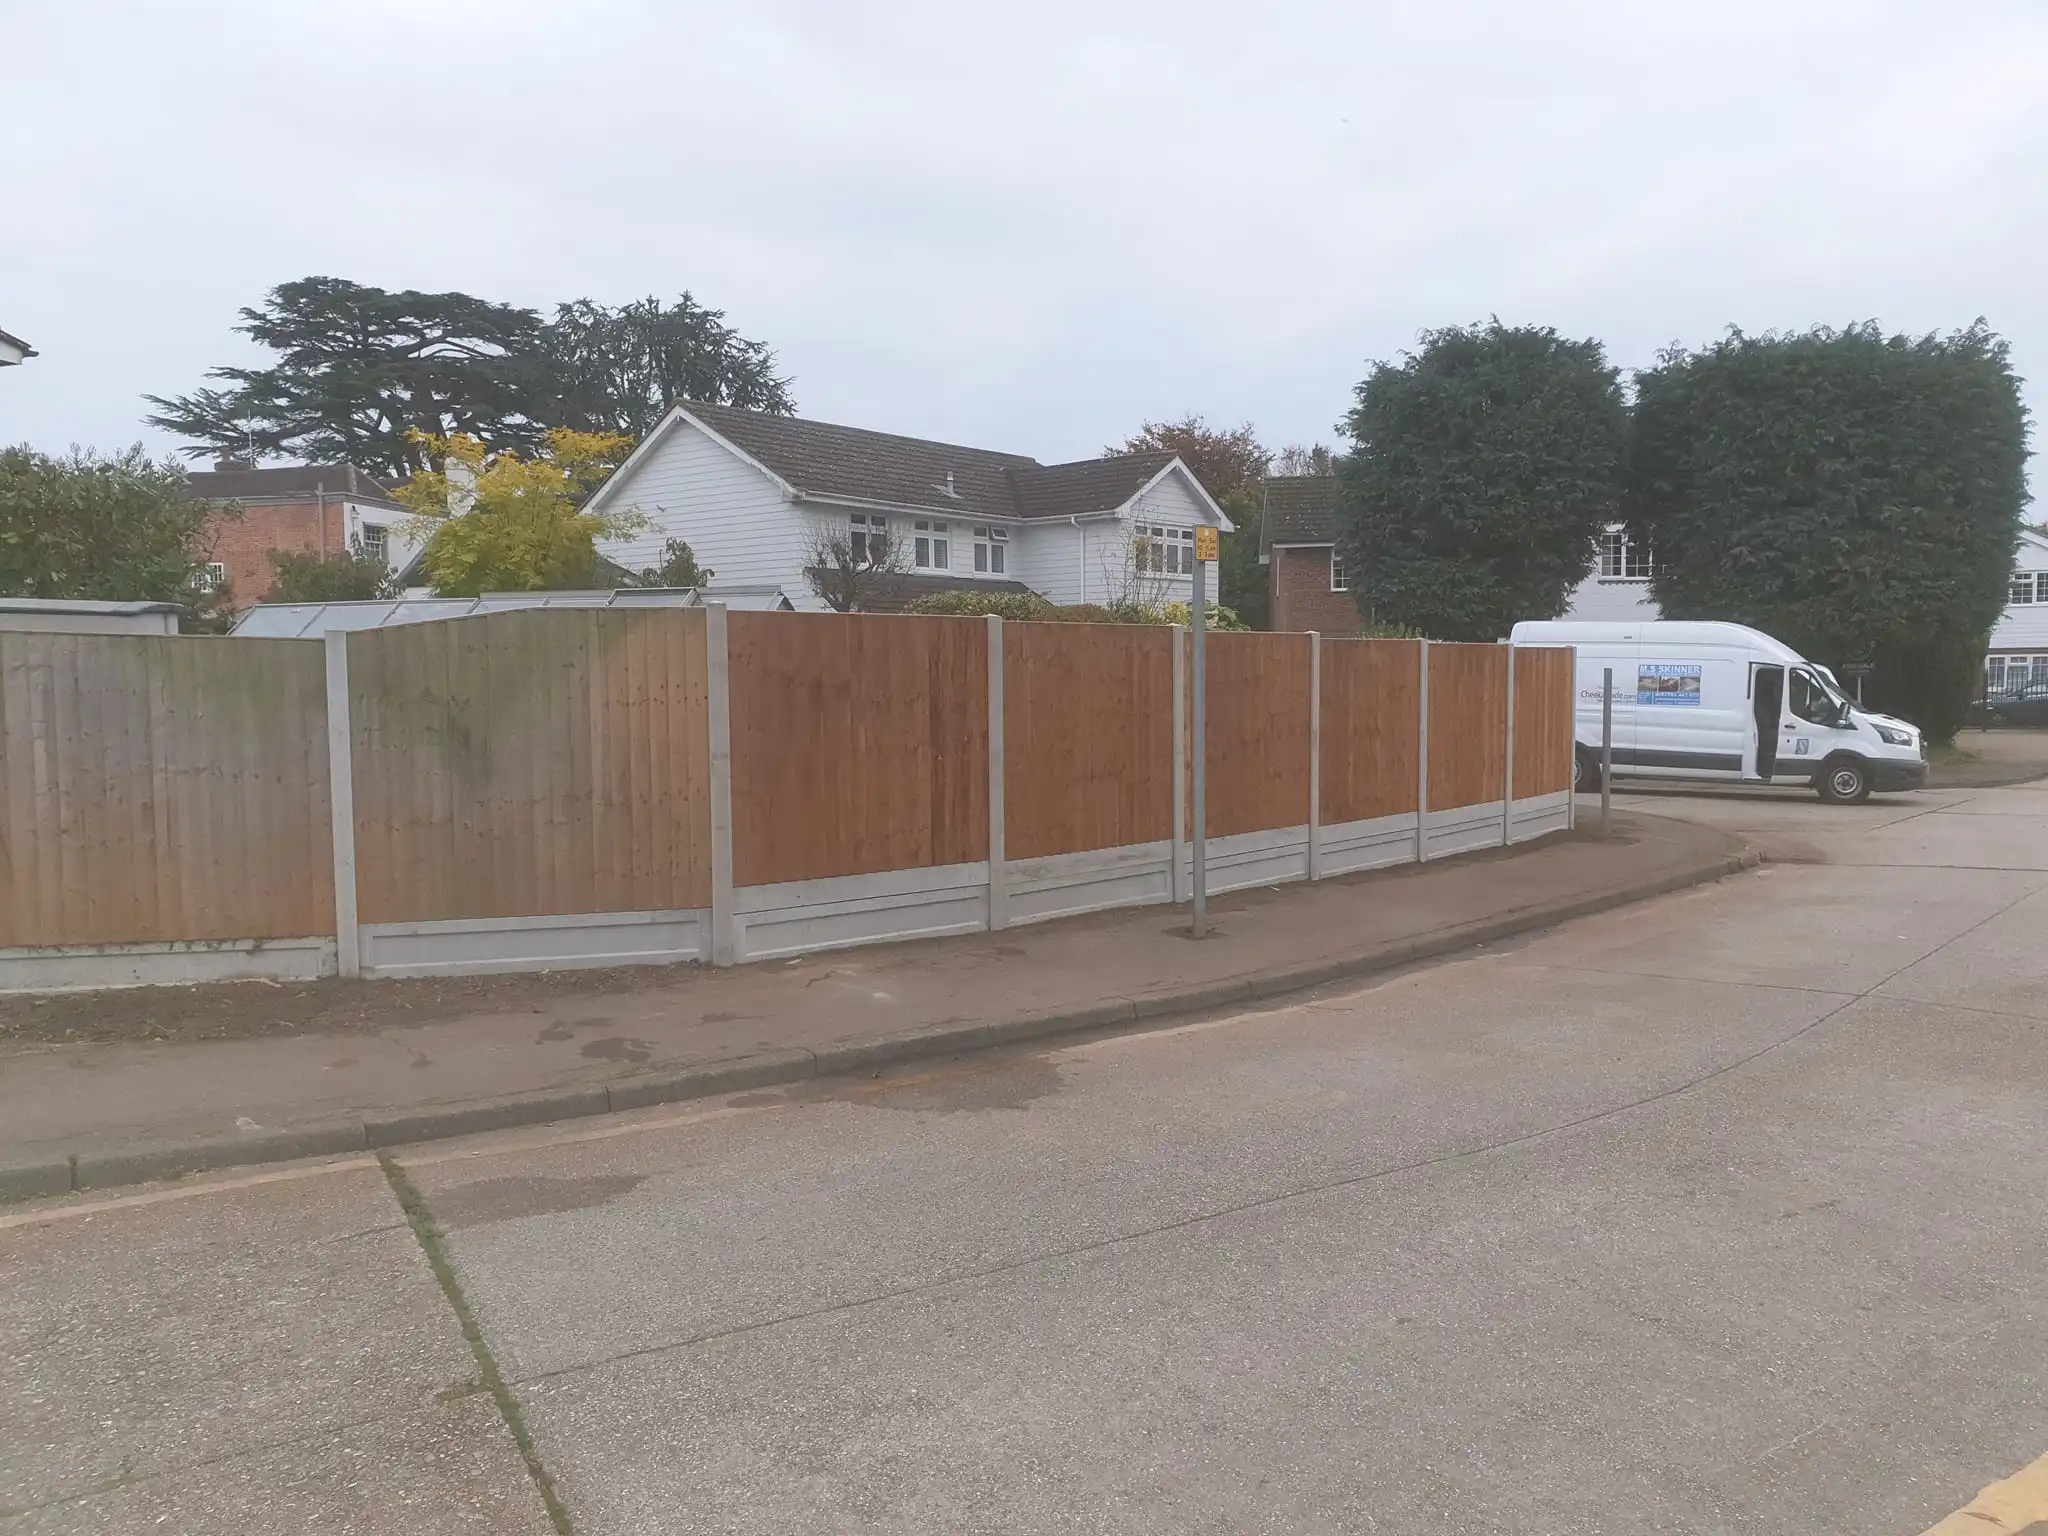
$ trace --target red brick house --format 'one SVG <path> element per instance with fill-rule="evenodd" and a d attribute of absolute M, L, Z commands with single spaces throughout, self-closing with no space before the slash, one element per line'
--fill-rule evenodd
<path fill-rule="evenodd" d="M 1362 625 L 1335 542 L 1337 515 L 1336 482 L 1333 475 L 1269 476 L 1264 483 L 1260 560 L 1269 570 L 1270 624 L 1274 631 L 1354 632 Z"/>
<path fill-rule="evenodd" d="M 276 552 L 328 554 L 344 552 L 352 539 L 400 568 L 409 554 L 395 528 L 410 514 L 375 477 L 348 465 L 303 465 L 256 469 L 225 460 L 214 469 L 189 475 L 191 497 L 238 503 L 243 515 L 216 519 L 209 578 L 228 587 L 231 608 L 240 609 L 263 600 L 276 579 L 270 556 Z"/>

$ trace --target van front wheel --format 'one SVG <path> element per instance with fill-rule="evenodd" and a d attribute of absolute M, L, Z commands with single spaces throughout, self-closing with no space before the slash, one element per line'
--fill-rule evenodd
<path fill-rule="evenodd" d="M 1853 757 L 1839 757 L 1825 764 L 1814 784 L 1822 800 L 1835 804 L 1859 804 L 1867 800 L 1871 792 L 1871 778 L 1867 765 Z"/>
<path fill-rule="evenodd" d="M 1582 748 L 1574 751 L 1573 792 L 1595 792 L 1601 787 L 1601 772 L 1598 760 L 1588 751 Z"/>

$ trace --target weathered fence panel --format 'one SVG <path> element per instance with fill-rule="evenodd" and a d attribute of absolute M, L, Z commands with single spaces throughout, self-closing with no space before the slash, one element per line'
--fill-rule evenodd
<path fill-rule="evenodd" d="M 1420 646 L 1414 641 L 1324 637 L 1321 652 L 1321 820 L 1326 826 L 1415 812 L 1417 805 L 1420 722 Z"/>
<path fill-rule="evenodd" d="M 1307 825 L 1309 818 L 1309 638 L 1306 634 L 1225 632 L 1207 636 L 1207 784 L 1208 830 L 1213 837 Z"/>
<path fill-rule="evenodd" d="M 302 642 L 0 632 L 0 946 L 94 946 L 306 938 L 333 932 L 324 685 L 320 647 Z"/>
<path fill-rule="evenodd" d="M 1505 784 L 1505 760 L 1507 648 L 1499 645 L 1438 643 L 1429 645 L 1429 742 L 1428 809 L 1434 812 L 1501 800 Z"/>
<path fill-rule="evenodd" d="M 359 917 L 367 925 L 708 908 L 711 886 L 706 621 L 699 610 L 509 612 L 360 632 L 347 638 Z"/>

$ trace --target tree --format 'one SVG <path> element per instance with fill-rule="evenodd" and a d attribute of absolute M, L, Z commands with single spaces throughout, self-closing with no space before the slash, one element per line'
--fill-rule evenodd
<path fill-rule="evenodd" d="M 399 591 L 397 576 L 383 558 L 366 554 L 359 539 L 350 539 L 347 550 L 331 554 L 274 552 L 269 556 L 276 579 L 265 600 L 278 603 L 359 601 L 395 597 Z"/>
<path fill-rule="evenodd" d="M 586 299 L 559 306 L 544 338 L 544 362 L 556 400 L 547 417 L 552 424 L 645 438 L 674 402 L 689 400 L 788 415 L 795 410 L 787 377 L 776 373 L 776 354 L 764 344 L 747 339 L 725 323 L 724 312 L 703 307 L 686 290 L 671 307 L 652 296 L 611 309 Z"/>
<path fill-rule="evenodd" d="M 1334 462 L 1331 450 L 1327 445 L 1319 443 L 1312 445 L 1293 444 L 1283 448 L 1274 455 L 1269 472 L 1277 476 L 1292 476 L 1329 475 L 1334 474 Z"/>
<path fill-rule="evenodd" d="M 1573 589 L 1589 573 L 1599 533 L 1616 518 L 1628 422 L 1617 375 L 1597 341 L 1564 339 L 1549 327 L 1504 327 L 1497 319 L 1485 325 L 1424 332 L 1419 351 L 1376 366 L 1358 386 L 1346 426 L 1354 447 L 1339 467 L 1339 548 L 1352 575 L 1359 610 L 1379 621 L 1450 640 L 1491 641 L 1506 635 L 1516 621 L 1563 614 Z"/>
<path fill-rule="evenodd" d="M 1260 445 L 1254 428 L 1248 422 L 1233 429 L 1210 428 L 1202 415 L 1191 414 L 1175 422 L 1147 422 L 1122 444 L 1105 447 L 1104 454 L 1109 457 L 1168 451 L 1180 457 L 1211 497 L 1219 501 L 1235 493 L 1256 491 L 1268 470 L 1272 455 Z"/>
<path fill-rule="evenodd" d="M 239 516 L 239 508 L 190 498 L 186 476 L 173 462 L 151 462 L 140 445 L 110 456 L 75 448 L 66 456 L 43 455 L 23 446 L 0 451 L 0 593 L 31 598 L 174 602 L 184 604 L 197 620 L 206 621 L 222 610 L 228 594 L 204 580 L 217 518 Z"/>
<path fill-rule="evenodd" d="M 665 543 L 663 561 L 657 566 L 643 570 L 642 579 L 649 586 L 667 588 L 698 588 L 708 585 L 715 577 L 715 571 L 700 566 L 690 545 L 680 538 L 671 538 Z"/>
<path fill-rule="evenodd" d="M 490 451 L 532 451 L 543 437 L 539 405 L 545 397 L 541 321 L 534 312 L 458 293 L 391 292 L 335 278 L 310 277 L 274 288 L 262 308 L 245 308 L 237 330 L 280 356 L 267 368 L 220 367 L 207 375 L 233 386 L 170 398 L 145 396 L 158 410 L 149 423 L 192 440 L 184 452 L 195 459 L 220 451 L 348 463 L 398 478 L 427 468 L 422 444 L 457 433 L 475 439 Z"/>
<path fill-rule="evenodd" d="M 673 400 L 689 398 L 786 413 L 792 409 L 788 379 L 775 372 L 775 353 L 726 326 L 722 312 L 701 307 L 687 292 L 672 306 L 652 297 L 612 309 L 585 299 L 559 306 L 551 323 L 536 312 L 459 293 L 393 292 L 336 278 L 309 277 L 274 288 L 260 308 L 243 308 L 238 331 L 278 354 L 270 367 L 216 367 L 207 376 L 224 384 L 176 397 L 145 396 L 157 409 L 148 422 L 187 439 L 186 456 L 198 458 L 222 452 L 345 462 L 399 479 L 428 467 L 422 444 L 455 435 L 473 438 L 491 452 L 534 453 L 550 427 L 643 437 Z"/>
<path fill-rule="evenodd" d="M 492 591 L 560 590 L 614 585 L 618 571 L 596 551 L 598 539 L 627 537 L 647 526 L 638 510 L 592 515 L 577 508 L 632 448 L 626 438 L 556 429 L 548 433 L 543 454 L 525 459 L 512 452 L 491 452 L 473 437 L 430 439 L 419 446 L 442 470 L 420 472 L 394 494 L 416 514 L 406 529 L 407 536 L 424 543 L 419 563 L 438 596 L 475 596 Z"/>
<path fill-rule="evenodd" d="M 1670 348 L 1639 380 L 1626 500 L 1630 531 L 1652 551 L 1652 591 L 1666 617 L 1734 620 L 1761 628 L 1822 663 L 1870 662 L 1866 696 L 1873 706 L 1906 715 L 1938 741 L 1954 734 L 1978 678 L 1988 634 L 2003 608 L 2024 507 L 2027 417 L 2006 344 L 1981 321 L 1945 337 L 1885 337 L 1875 323 L 1752 338 L 1737 331 L 1699 353 Z"/>
<path fill-rule="evenodd" d="M 1215 591 L 1217 600 L 1240 616 L 1248 629 L 1270 629 L 1271 587 L 1267 568 L 1260 563 L 1264 498 L 1262 490 L 1240 490 L 1220 499 L 1235 531 L 1219 539 Z"/>
<path fill-rule="evenodd" d="M 809 589 L 831 608 L 841 613 L 861 611 L 896 583 L 909 566 L 908 544 L 877 525 L 858 529 L 819 521 L 813 525 L 807 548 L 804 575 Z"/>

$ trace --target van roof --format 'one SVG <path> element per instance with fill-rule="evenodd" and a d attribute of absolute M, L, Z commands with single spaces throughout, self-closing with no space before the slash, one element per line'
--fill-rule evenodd
<path fill-rule="evenodd" d="M 1794 665 L 1806 659 L 1787 645 L 1761 631 L 1731 622 L 1668 620 L 1608 621 L 1557 620 L 1553 621 L 1525 621 L 1515 624 L 1510 638 L 1517 644 L 1579 645 L 1631 641 L 1669 645 L 1732 646 L 1763 653 L 1780 662 Z"/>

